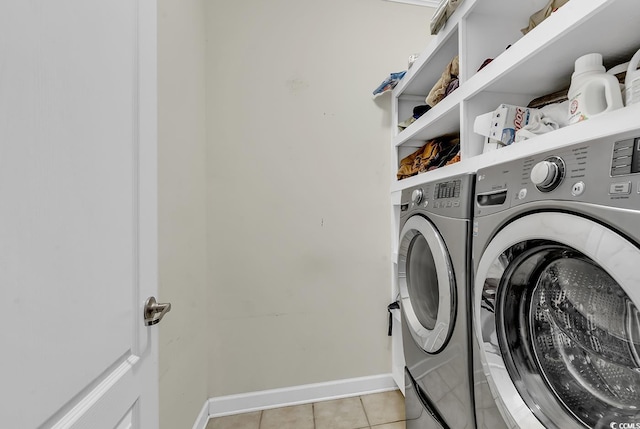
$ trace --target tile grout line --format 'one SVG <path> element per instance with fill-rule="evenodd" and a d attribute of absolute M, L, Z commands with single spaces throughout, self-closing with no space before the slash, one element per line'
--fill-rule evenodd
<path fill-rule="evenodd" d="M 312 411 L 313 425 L 313 429 L 317 429 L 316 426 L 315 409 L 315 403 L 312 403 Z"/>
<path fill-rule="evenodd" d="M 367 423 L 369 429 L 371 428 L 371 424 L 369 420 L 367 412 L 362 399 L 362 396 L 358 396 L 359 400 L 365 416 Z"/>

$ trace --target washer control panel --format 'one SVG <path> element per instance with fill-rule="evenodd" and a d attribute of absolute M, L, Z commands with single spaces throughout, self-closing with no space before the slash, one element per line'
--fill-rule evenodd
<path fill-rule="evenodd" d="M 539 190 L 543 192 L 549 192 L 558 187 L 565 177 L 565 164 L 561 157 L 552 156 L 535 164 L 531 170 L 530 175 L 531 180 L 537 188 Z"/>
<path fill-rule="evenodd" d="M 583 181 L 579 181 L 575 183 L 574 183 L 572 187 L 571 194 L 574 196 L 580 196 L 585 190 L 585 185 Z"/>
<path fill-rule="evenodd" d="M 449 181 L 436 183 L 435 192 L 434 199 L 460 198 L 461 180 L 459 179 Z"/>
<path fill-rule="evenodd" d="M 480 169 L 477 173 L 474 206 L 475 215 L 482 215 L 500 211 L 513 206 L 539 201 L 576 201 L 637 210 L 640 210 L 640 130 L 629 132 L 563 147 L 555 150 Z"/>
<path fill-rule="evenodd" d="M 468 219 L 471 212 L 470 202 L 474 176 L 470 174 L 450 178 L 440 181 L 428 183 L 403 190 L 401 198 L 401 216 L 405 216 L 416 210 L 422 210 L 454 218 Z"/>
<path fill-rule="evenodd" d="M 640 137 L 636 138 L 632 138 L 619 140 L 614 143 L 611 159 L 611 176 L 613 177 L 631 174 L 640 172 Z"/>
<path fill-rule="evenodd" d="M 434 208 L 456 208 L 460 206 L 460 200 L 461 180 L 458 179 L 435 183 L 434 196 Z"/>
<path fill-rule="evenodd" d="M 424 192 L 422 188 L 417 188 L 412 191 L 411 198 L 411 202 L 415 204 L 419 204 L 423 201 Z"/>

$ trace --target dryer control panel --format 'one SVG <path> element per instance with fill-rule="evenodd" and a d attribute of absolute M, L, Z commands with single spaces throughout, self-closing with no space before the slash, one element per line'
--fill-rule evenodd
<path fill-rule="evenodd" d="M 501 211 L 507 208 L 534 202 L 549 201 L 562 201 L 581 202 L 635 210 L 640 209 L 640 130 L 580 143 L 535 155 L 480 169 L 477 173 L 474 207 L 475 216 L 480 216 Z"/>

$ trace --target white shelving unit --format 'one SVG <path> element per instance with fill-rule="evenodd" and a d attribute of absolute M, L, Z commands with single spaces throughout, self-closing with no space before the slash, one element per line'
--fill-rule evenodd
<path fill-rule="evenodd" d="M 493 111 L 502 103 L 526 106 L 533 99 L 569 87 L 575 60 L 584 54 L 596 52 L 602 54 L 607 68 L 628 61 L 640 46 L 640 32 L 636 29 L 640 18 L 640 2 L 636 0 L 571 0 L 526 35 L 519 30 L 526 26 L 530 15 L 544 6 L 548 0 L 464 0 L 446 24 L 433 39 L 393 91 L 392 100 L 392 124 L 395 131 L 391 141 L 393 249 L 392 272 L 397 272 L 397 250 L 400 194 L 403 189 L 428 181 L 441 179 L 512 159 L 591 139 L 640 128 L 640 104 L 623 108 L 483 155 L 483 137 L 473 132 L 473 124 L 477 115 Z M 459 133 L 461 141 L 461 162 L 398 181 L 396 175 L 400 160 L 424 145 L 427 140 L 451 133 Z M 413 107 L 424 104 L 426 97 L 446 66 L 458 54 L 460 63 L 459 88 L 400 133 L 396 125 L 411 116 Z M 393 374 L 400 386 L 403 375 L 403 364 L 396 359 L 393 364 Z M 481 70 L 476 71 L 488 57 L 494 60 Z M 391 296 L 397 295 L 397 285 L 394 277 Z"/>

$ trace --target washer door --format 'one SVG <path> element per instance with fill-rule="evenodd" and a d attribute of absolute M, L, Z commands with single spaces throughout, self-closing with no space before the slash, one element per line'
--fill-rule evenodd
<path fill-rule="evenodd" d="M 403 309 L 412 337 L 421 348 L 429 353 L 437 353 L 446 345 L 452 333 L 456 306 L 455 297 L 455 281 L 450 258 L 442 237 L 436 229 L 426 218 L 417 215 L 408 219 L 403 228 L 400 235 L 399 260 L 398 266 L 400 295 Z"/>
<path fill-rule="evenodd" d="M 482 255 L 476 275 L 474 294 L 475 331 L 480 343 L 483 367 L 503 415 L 511 424 L 521 428 L 579 428 L 640 427 L 640 277 L 640 250 L 626 239 L 603 226 L 587 219 L 563 213 L 536 213 L 515 220 L 496 235 Z"/>

